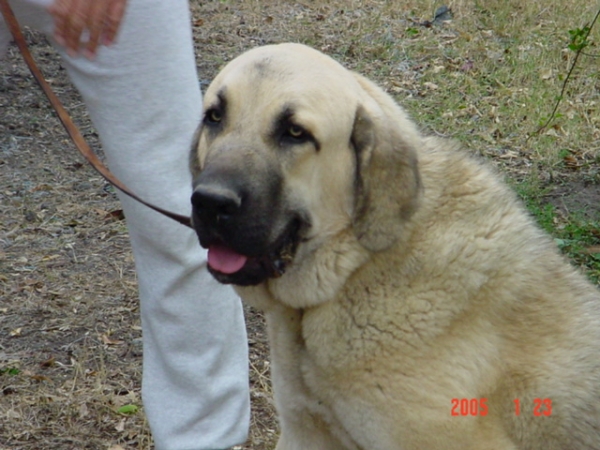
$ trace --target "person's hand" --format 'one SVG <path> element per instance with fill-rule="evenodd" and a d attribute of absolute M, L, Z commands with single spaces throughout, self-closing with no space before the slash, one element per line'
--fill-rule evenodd
<path fill-rule="evenodd" d="M 74 56 L 81 53 L 87 58 L 94 59 L 99 45 L 110 45 L 114 42 L 125 12 L 126 0 L 55 0 L 48 9 L 54 20 L 55 27 L 54 37 L 59 44 L 65 47 L 70 56 Z"/>

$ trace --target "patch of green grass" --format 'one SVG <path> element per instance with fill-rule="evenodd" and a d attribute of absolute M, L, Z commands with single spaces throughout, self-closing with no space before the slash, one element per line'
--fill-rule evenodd
<path fill-rule="evenodd" d="M 524 181 L 519 183 L 514 183 L 513 186 L 529 211 L 543 229 L 554 237 L 555 242 L 561 251 L 570 258 L 574 265 L 582 268 L 593 283 L 600 285 L 600 222 L 589 219 L 580 211 L 569 214 L 560 213 L 553 205 L 544 200 L 546 189 L 542 188 L 535 182 Z"/>
<path fill-rule="evenodd" d="M 564 252 L 574 261 L 576 265 L 582 266 L 587 272 L 590 279 L 596 284 L 600 284 L 600 223 L 596 222 L 590 222 L 576 215 L 571 217 L 564 227 L 558 230 L 556 241 L 559 247 Z"/>

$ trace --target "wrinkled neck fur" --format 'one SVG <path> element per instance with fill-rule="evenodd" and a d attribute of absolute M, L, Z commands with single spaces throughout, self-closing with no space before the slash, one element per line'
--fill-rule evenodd
<path fill-rule="evenodd" d="M 335 299 L 340 290 L 352 273 L 368 261 L 372 254 L 359 243 L 352 229 L 346 229 L 306 254 L 300 250 L 297 256 L 298 264 L 290 266 L 289 270 L 280 278 L 268 280 L 266 284 L 267 289 L 275 300 L 295 309 L 308 308 Z"/>

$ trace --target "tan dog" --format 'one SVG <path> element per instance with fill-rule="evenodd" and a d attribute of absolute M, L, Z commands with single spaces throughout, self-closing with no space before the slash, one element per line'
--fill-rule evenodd
<path fill-rule="evenodd" d="M 194 176 L 193 219 L 201 244 L 209 249 L 209 270 L 222 282 L 233 283 L 244 300 L 265 311 L 272 351 L 272 377 L 282 433 L 277 450 L 429 450 L 600 449 L 600 294 L 559 255 L 552 241 L 534 225 L 521 205 L 497 175 L 446 141 L 421 135 L 406 113 L 378 87 L 317 51 L 294 43 L 253 49 L 228 64 L 209 87 L 205 97 L 205 113 L 190 160 Z"/>

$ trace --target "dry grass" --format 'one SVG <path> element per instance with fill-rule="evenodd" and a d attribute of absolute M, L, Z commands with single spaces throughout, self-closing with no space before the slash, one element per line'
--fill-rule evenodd
<path fill-rule="evenodd" d="M 568 31 L 588 23 L 599 6 L 562 0 L 551 2 L 536 0 L 459 0 L 452 3 L 453 21 L 424 27 L 440 3 L 429 1 L 313 1 L 291 2 L 269 1 L 193 1 L 194 27 L 201 81 L 205 85 L 223 64 L 251 46 L 294 40 L 312 45 L 380 83 L 404 105 L 427 132 L 454 137 L 507 172 L 544 223 L 572 248 L 563 233 L 574 224 L 573 215 L 586 217 L 577 239 L 588 250 L 599 242 L 600 85 L 598 59 L 582 57 L 559 111 L 561 115 L 544 134 L 534 133 L 541 121 L 549 115 L 574 54 L 567 50 Z M 126 232 L 113 191 L 75 156 L 48 105 L 32 81 L 14 48 L 0 66 L 0 335 L 0 450 L 67 449 L 150 449 L 152 444 L 140 399 L 141 346 L 135 276 Z M 278 432 L 271 403 L 266 339 L 260 315 L 248 310 L 252 379 L 253 422 L 250 440 L 244 449 L 272 449 Z M 57 57 L 38 34 L 27 35 L 47 77 L 97 149 L 98 143 L 84 108 L 59 65 Z M 125 404 L 141 408 L 128 416 L 117 412 Z M 594 272 L 593 259 L 575 259 Z M 591 38 L 597 42 L 599 33 L 595 29 Z"/>

